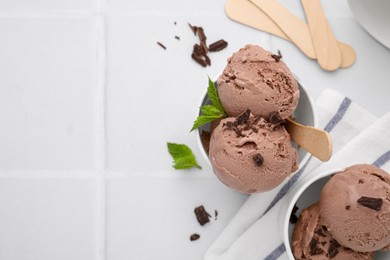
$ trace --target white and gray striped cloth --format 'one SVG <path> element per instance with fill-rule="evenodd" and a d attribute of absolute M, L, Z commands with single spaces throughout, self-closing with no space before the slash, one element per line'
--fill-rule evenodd
<path fill-rule="evenodd" d="M 302 184 L 309 178 L 327 170 L 342 168 L 355 164 L 367 163 L 377 165 L 390 173 L 390 112 L 378 119 L 374 116 L 346 97 L 333 90 L 327 89 L 320 96 L 316 102 L 319 122 L 320 127 L 331 133 L 333 141 L 333 155 L 330 161 L 323 163 L 313 157 L 294 175 L 277 188 L 269 192 L 251 195 L 236 215 L 206 253 L 204 260 L 268 259 L 287 259 L 286 249 L 282 240 L 279 221 L 280 207 L 288 192 L 294 187 Z"/>

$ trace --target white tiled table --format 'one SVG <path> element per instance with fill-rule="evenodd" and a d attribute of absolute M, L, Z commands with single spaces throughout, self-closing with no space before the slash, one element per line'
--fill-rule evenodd
<path fill-rule="evenodd" d="M 345 0 L 322 1 L 336 35 L 341 40 L 353 45 L 358 57 L 354 67 L 330 73 L 321 70 L 315 62 L 306 58 L 290 43 L 236 23 L 228 19 L 224 13 L 224 1 L 136 0 L 1 0 L 0 5 L 0 250 L 0 259 L 13 260 L 36 259 L 42 260 L 63 259 L 97 260 L 142 259 L 200 259 L 245 200 L 245 196 L 228 189 L 218 182 L 202 157 L 196 143 L 194 134 L 189 132 L 207 83 L 207 75 L 214 79 L 222 71 L 227 57 L 247 43 L 255 43 L 275 52 L 279 49 L 291 70 L 301 78 L 314 98 L 327 86 L 347 95 L 378 117 L 390 110 L 390 87 L 388 79 L 390 68 L 390 51 L 371 38 L 354 20 Z M 204 27 L 209 43 L 223 38 L 229 42 L 228 48 L 218 53 L 211 54 L 212 66 L 204 69 L 192 61 L 190 55 L 194 43 L 198 40 L 189 29 L 187 22 Z M 174 171 L 166 147 L 166 141 L 185 143 L 193 149 L 204 170 Z M 209 212 L 219 211 L 218 219 L 201 228 L 196 221 L 192 210 L 202 203 Z M 284 0 L 284 4 L 298 15 L 303 16 L 299 2 Z M 201 239 L 195 242 L 189 242 L 191 233 L 200 233 Z M 168 46 L 165 51 L 157 45 L 157 40 Z"/>

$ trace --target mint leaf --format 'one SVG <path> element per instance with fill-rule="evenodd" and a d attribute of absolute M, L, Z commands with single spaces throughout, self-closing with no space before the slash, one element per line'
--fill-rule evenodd
<path fill-rule="evenodd" d="M 208 116 L 223 116 L 224 114 L 219 109 L 214 106 L 210 105 L 205 105 L 200 108 L 203 115 Z"/>
<path fill-rule="evenodd" d="M 174 160 L 174 165 L 172 166 L 176 169 L 188 169 L 194 167 L 201 169 L 201 166 L 198 165 L 196 161 L 195 157 L 190 148 L 184 144 L 169 143 L 168 141 L 167 145 L 169 153 L 170 153 Z"/>
<path fill-rule="evenodd" d="M 219 98 L 217 90 L 213 81 L 209 78 L 208 79 L 208 88 L 207 90 L 208 96 L 212 104 L 218 109 L 223 113 L 221 114 L 225 114 L 225 112 Z"/>
<path fill-rule="evenodd" d="M 208 116 L 200 115 L 202 116 L 198 116 L 196 120 L 194 122 L 193 126 L 191 130 L 192 131 L 198 128 L 203 125 L 213 121 L 217 119 L 222 117 L 224 115 L 220 116 L 221 115 L 215 116 Z"/>

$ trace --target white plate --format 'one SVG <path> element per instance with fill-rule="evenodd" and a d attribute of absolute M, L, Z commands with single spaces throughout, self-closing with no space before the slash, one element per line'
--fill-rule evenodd
<path fill-rule="evenodd" d="M 352 12 L 357 20 L 366 31 L 374 38 L 388 48 L 390 48 L 390 0 L 348 0 L 348 3 Z"/>

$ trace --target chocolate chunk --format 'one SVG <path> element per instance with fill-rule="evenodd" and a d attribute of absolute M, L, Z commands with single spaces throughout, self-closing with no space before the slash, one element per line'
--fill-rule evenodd
<path fill-rule="evenodd" d="M 194 241 L 199 239 L 200 237 L 200 235 L 195 233 L 190 236 L 190 241 Z"/>
<path fill-rule="evenodd" d="M 309 253 L 311 255 L 315 255 L 322 254 L 324 251 L 320 248 L 317 247 L 318 241 L 314 238 L 313 237 L 309 244 L 309 250 L 310 248 Z"/>
<path fill-rule="evenodd" d="M 227 122 L 223 124 L 225 125 L 222 125 L 226 127 L 226 129 L 231 130 L 233 129 L 234 125 L 234 123 L 230 121 Z"/>
<path fill-rule="evenodd" d="M 203 226 L 205 224 L 211 221 L 208 219 L 212 216 L 207 212 L 203 206 L 203 205 L 200 206 L 195 208 L 194 211 L 194 212 L 199 223 L 199 224 Z"/>
<path fill-rule="evenodd" d="M 209 57 L 205 54 L 204 55 L 204 59 L 205 57 L 206 64 L 210 66 L 211 65 L 211 61 Z"/>
<path fill-rule="evenodd" d="M 350 208 L 350 206 L 348 205 L 344 207 L 346 208 L 344 209 L 349 210 Z"/>
<path fill-rule="evenodd" d="M 191 57 L 199 64 L 204 67 L 208 66 L 207 65 L 207 62 L 200 56 L 195 53 L 192 53 Z"/>
<path fill-rule="evenodd" d="M 281 51 L 278 49 L 278 55 L 282 57 Z"/>
<path fill-rule="evenodd" d="M 262 166 L 263 162 L 264 162 L 264 160 L 263 156 L 259 153 L 257 153 L 257 154 L 253 156 L 253 160 L 254 160 L 257 166 Z"/>
<path fill-rule="evenodd" d="M 209 149 L 210 143 L 211 133 L 207 131 L 202 130 L 201 135 L 201 141 L 204 148 L 207 154 L 209 153 Z"/>
<path fill-rule="evenodd" d="M 273 112 L 269 114 L 269 122 L 272 124 L 277 125 L 281 124 L 285 122 L 279 115 L 277 112 Z"/>
<path fill-rule="evenodd" d="M 165 50 L 167 49 L 166 46 L 165 47 L 162 43 L 158 42 L 156 43 L 160 46 Z"/>
<path fill-rule="evenodd" d="M 325 231 L 327 231 L 327 227 L 324 225 L 322 225 L 321 228 Z"/>
<path fill-rule="evenodd" d="M 239 125 L 246 124 L 249 118 L 251 112 L 248 108 L 247 110 L 238 116 L 236 120 L 236 124 Z"/>
<path fill-rule="evenodd" d="M 380 198 L 375 198 L 362 196 L 362 197 L 357 200 L 358 203 L 363 206 L 374 210 L 378 211 L 381 209 L 383 202 L 384 201 Z"/>
<path fill-rule="evenodd" d="M 193 47 L 193 53 L 197 54 L 197 55 L 201 56 L 205 55 L 203 48 L 198 44 L 195 44 Z"/>
<path fill-rule="evenodd" d="M 359 179 L 358 182 L 359 184 L 363 184 L 365 182 L 361 179 Z"/>
<path fill-rule="evenodd" d="M 179 36 L 175 36 L 175 39 L 180 40 L 180 37 Z"/>
<path fill-rule="evenodd" d="M 335 257 L 339 252 L 338 249 L 340 246 L 340 244 L 334 239 L 333 238 L 330 242 L 330 244 L 328 250 L 328 256 L 330 259 Z"/>
<path fill-rule="evenodd" d="M 273 54 L 270 56 L 275 59 L 276 62 L 279 62 L 282 57 L 281 55 Z"/>
<path fill-rule="evenodd" d="M 216 52 L 222 50 L 227 47 L 228 43 L 222 39 L 220 40 L 215 42 L 209 45 L 209 48 L 208 48 L 210 52 Z"/>
<path fill-rule="evenodd" d="M 240 130 L 240 129 L 235 126 L 233 129 L 236 134 L 237 138 L 240 137 L 244 137 L 244 136 Z"/>
<path fill-rule="evenodd" d="M 326 236 L 323 232 L 322 228 L 319 228 L 315 230 L 315 233 L 320 236 L 322 237 L 326 237 Z"/>

